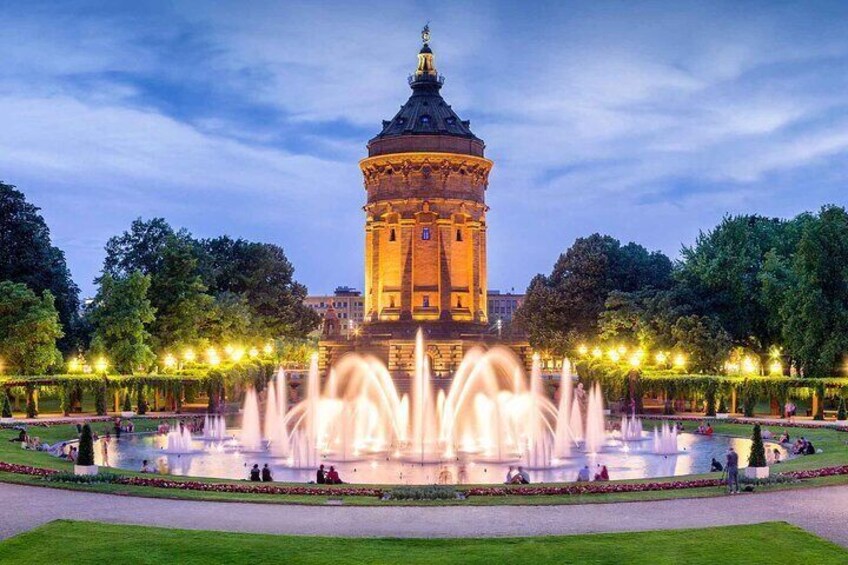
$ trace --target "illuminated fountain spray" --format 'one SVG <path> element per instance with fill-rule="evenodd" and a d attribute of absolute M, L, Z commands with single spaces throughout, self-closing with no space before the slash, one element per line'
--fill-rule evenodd
<path fill-rule="evenodd" d="M 621 417 L 621 429 L 620 436 L 623 441 L 638 441 L 643 439 L 643 427 L 641 419 L 635 417 L 629 418 L 626 414 Z"/>
<path fill-rule="evenodd" d="M 166 436 L 166 453 L 173 454 L 187 454 L 193 452 L 192 437 L 188 427 L 176 422 Z"/>
<path fill-rule="evenodd" d="M 251 388 L 246 392 L 242 418 L 241 438 L 240 439 L 242 447 L 245 451 L 260 451 L 262 447 L 262 438 L 260 426 L 260 420 L 258 403 L 256 391 Z"/>
<path fill-rule="evenodd" d="M 227 434 L 225 418 L 221 415 L 215 414 L 210 415 L 206 415 L 204 419 L 204 432 L 203 439 L 210 440 L 214 440 L 218 441 L 227 439 Z"/>
<path fill-rule="evenodd" d="M 558 458 L 567 458 L 571 453 L 572 444 L 577 442 L 571 423 L 572 419 L 573 387 L 573 378 L 571 370 L 571 364 L 568 359 L 564 359 L 560 382 L 559 393 L 559 401 L 557 413 L 557 423 L 555 437 L 555 444 L 554 455 Z"/>
<path fill-rule="evenodd" d="M 660 431 L 654 426 L 653 435 L 653 441 L 652 450 L 654 454 L 669 455 L 678 453 L 678 436 L 676 427 L 670 426 L 667 421 L 663 421 Z"/>
<path fill-rule="evenodd" d="M 589 394 L 588 409 L 586 419 L 585 442 L 585 448 L 588 453 L 599 453 L 604 445 L 606 432 L 605 427 L 603 401 L 600 386 L 597 382 Z"/>
<path fill-rule="evenodd" d="M 320 460 L 349 461 L 370 458 L 393 459 L 419 463 L 444 461 L 459 458 L 483 461 L 520 461 L 533 468 L 548 467 L 570 454 L 572 446 L 584 441 L 588 451 L 598 452 L 605 442 L 603 403 L 599 386 L 591 392 L 585 417 L 581 405 L 584 401 L 573 390 L 570 362 L 564 364 L 558 408 L 545 394 L 539 357 L 535 356 L 528 380 L 521 362 L 510 349 L 498 346 L 489 349 L 473 348 L 464 356 L 447 391 L 434 392 L 423 336 L 420 330 L 416 338 L 414 371 L 409 394 L 400 395 L 386 366 L 374 356 L 351 353 L 342 357 L 329 372 L 322 389 L 317 357 L 313 355 L 306 381 L 305 398 L 288 411 L 283 373 L 278 374 L 276 384 L 269 384 L 265 408 L 264 442 L 260 433 L 259 414 L 255 392 L 249 391 L 245 398 L 242 445 L 260 448 L 269 441 L 271 452 L 287 458 L 290 465 L 302 468 L 315 466 Z"/>

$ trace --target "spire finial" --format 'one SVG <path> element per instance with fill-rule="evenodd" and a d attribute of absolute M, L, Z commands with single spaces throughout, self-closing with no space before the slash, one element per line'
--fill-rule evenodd
<path fill-rule="evenodd" d="M 436 77 L 437 75 L 433 54 L 429 46 L 430 35 L 429 22 L 422 28 L 421 37 L 423 44 L 418 56 L 418 64 L 415 76 L 418 77 L 425 76 Z"/>

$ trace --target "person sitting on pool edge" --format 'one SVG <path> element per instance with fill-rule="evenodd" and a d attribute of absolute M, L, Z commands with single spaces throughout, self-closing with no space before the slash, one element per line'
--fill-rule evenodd
<path fill-rule="evenodd" d="M 711 463 L 711 472 L 719 472 L 723 471 L 723 465 L 714 457 L 713 456 Z"/>
<path fill-rule="evenodd" d="M 326 484 L 326 475 L 323 464 L 321 464 L 318 469 L 316 475 L 316 484 Z"/>
<path fill-rule="evenodd" d="M 334 466 L 330 466 L 329 471 L 326 476 L 326 484 L 343 484 L 343 482 L 340 478 L 339 473 L 335 470 Z"/>
<path fill-rule="evenodd" d="M 590 471 L 587 463 L 578 473 L 577 480 L 579 482 L 588 482 L 590 479 Z"/>
<path fill-rule="evenodd" d="M 263 482 L 272 482 L 273 478 L 269 467 L 267 463 L 265 463 L 262 469 L 261 476 Z"/>
<path fill-rule="evenodd" d="M 249 480 L 255 482 L 261 482 L 261 473 L 258 464 L 254 464 L 250 471 Z"/>

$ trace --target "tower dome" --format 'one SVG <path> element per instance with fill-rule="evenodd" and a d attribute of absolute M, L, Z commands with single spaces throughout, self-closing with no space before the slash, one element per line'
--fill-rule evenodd
<path fill-rule="evenodd" d="M 411 96 L 391 120 L 384 120 L 382 130 L 368 142 L 369 156 L 391 153 L 419 151 L 434 151 L 474 155 L 482 157 L 484 153 L 484 142 L 473 134 L 470 128 L 470 121 L 461 119 L 452 108 L 442 97 L 440 91 L 445 81 L 443 76 L 436 70 L 435 57 L 429 45 L 429 30 L 426 26 L 422 36 L 423 45 L 418 55 L 418 62 L 416 70 L 408 79 L 412 92 Z"/>

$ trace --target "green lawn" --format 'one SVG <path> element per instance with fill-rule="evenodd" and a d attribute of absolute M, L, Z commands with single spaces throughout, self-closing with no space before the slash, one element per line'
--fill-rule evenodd
<path fill-rule="evenodd" d="M 701 488 L 635 493 L 623 493 L 557 496 L 528 496 L 472 497 L 465 501 L 435 501 L 381 502 L 372 497 L 344 497 L 344 505 L 452 505 L 573 504 L 599 502 L 613 502 L 718 496 L 724 493 L 722 488 Z M 0 481 L 101 492 L 154 497 L 205 500 L 220 500 L 323 505 L 332 494 L 320 496 L 266 495 L 231 493 L 218 493 L 106 484 L 100 485 L 58 485 L 39 478 L 0 472 Z M 830 429 L 811 429 L 789 428 L 793 438 L 802 435 L 812 440 L 824 453 L 794 459 L 773 467 L 773 472 L 816 468 L 848 464 L 848 434 Z M 44 453 L 21 450 L 19 444 L 7 441 L 17 435 L 15 430 L 0 430 L 0 461 L 70 471 L 71 464 Z M 30 426 L 30 434 L 50 443 L 76 437 L 75 426 L 61 425 L 47 428 Z M 717 433 L 750 438 L 752 426 L 713 421 Z M 803 486 L 808 487 L 842 484 L 848 484 L 848 475 L 804 481 Z M 137 431 L 154 429 L 160 421 L 135 418 Z M 800 484 L 781 484 L 758 488 L 759 491 L 799 488 Z M 94 430 L 101 434 L 112 426 L 104 422 L 94 424 Z M 691 475 L 685 478 L 719 477 L 718 473 Z M 131 471 L 111 469 L 109 471 L 129 475 L 139 475 Z M 651 479 L 652 482 L 672 481 L 681 479 L 672 477 L 665 479 Z M 202 479 L 208 482 L 234 482 L 218 479 Z M 782 428 L 774 425 L 771 429 L 778 436 Z M 692 429 L 695 424 L 687 422 L 687 429 Z M 621 482 L 644 482 L 633 480 Z M 173 477 L 180 480 L 186 477 Z"/>
<path fill-rule="evenodd" d="M 370 539 L 263 535 L 168 529 L 105 524 L 93 522 L 56 521 L 0 543 L 1 561 L 20 565 L 29 564 L 126 563 L 139 564 L 278 563 L 427 563 L 517 563 L 646 564 L 656 565 L 685 563 L 710 565 L 730 563 L 777 565 L 786 563 L 845 564 L 848 560 L 848 551 L 786 523 L 774 522 L 755 525 L 672 531 L 655 531 L 636 533 L 518 538 L 458 539 Z"/>

